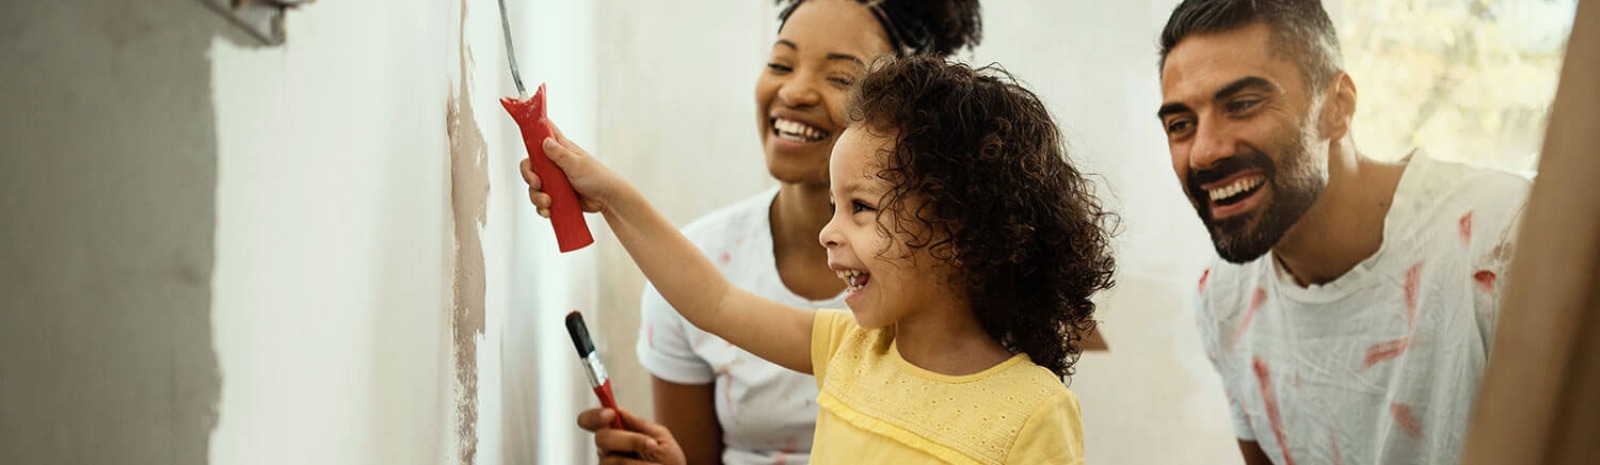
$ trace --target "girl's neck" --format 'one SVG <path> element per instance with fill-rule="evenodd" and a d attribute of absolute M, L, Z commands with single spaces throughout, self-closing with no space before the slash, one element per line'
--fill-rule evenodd
<path fill-rule="evenodd" d="M 836 296 L 846 287 L 828 267 L 826 250 L 818 241 L 818 235 L 833 214 L 828 205 L 829 197 L 828 186 L 823 184 L 783 183 L 769 209 L 774 258 L 782 281 L 789 290 L 802 297 L 812 300 L 825 300 Z"/>
<path fill-rule="evenodd" d="M 901 357 L 917 367 L 940 374 L 955 376 L 974 374 L 998 365 L 1014 355 L 984 330 L 969 306 L 962 304 L 936 309 L 930 308 L 916 315 L 909 316 L 895 323 L 895 342 Z"/>

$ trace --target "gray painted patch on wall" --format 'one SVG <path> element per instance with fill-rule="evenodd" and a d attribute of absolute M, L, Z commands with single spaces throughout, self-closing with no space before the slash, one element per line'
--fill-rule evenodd
<path fill-rule="evenodd" d="M 474 463 L 477 444 L 477 415 L 478 401 L 477 340 L 485 331 L 485 267 L 480 230 L 486 223 L 488 192 L 487 146 L 474 116 L 469 85 L 470 77 L 470 56 L 465 35 L 466 4 L 463 0 L 459 41 L 459 80 L 447 104 L 447 131 L 450 142 L 451 200 L 455 249 L 454 258 L 454 276 L 451 320 L 456 385 L 456 436 L 459 446 L 459 463 L 466 465 Z"/>
<path fill-rule="evenodd" d="M 55 464 L 205 464 L 211 430 L 216 426 L 220 377 L 213 341 L 210 307 L 214 246 L 217 146 L 208 51 L 217 33 L 241 43 L 237 32 L 222 32 L 225 21 L 194 0 L 167 0 L 152 2 L 32 1 L 0 3 L 0 142 L 0 317 L 0 463 Z"/>

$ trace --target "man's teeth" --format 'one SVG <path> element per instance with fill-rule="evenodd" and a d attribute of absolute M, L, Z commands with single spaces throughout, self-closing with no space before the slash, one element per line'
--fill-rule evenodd
<path fill-rule="evenodd" d="M 1264 182 L 1263 176 L 1250 176 L 1236 181 L 1225 186 L 1209 190 L 1208 192 L 1211 200 L 1216 201 L 1229 198 L 1255 188 Z"/>
<path fill-rule="evenodd" d="M 773 123 L 774 128 L 779 136 L 786 139 L 798 142 L 810 142 L 820 140 L 826 137 L 827 133 L 821 130 L 801 122 L 780 118 L 776 118 Z"/>

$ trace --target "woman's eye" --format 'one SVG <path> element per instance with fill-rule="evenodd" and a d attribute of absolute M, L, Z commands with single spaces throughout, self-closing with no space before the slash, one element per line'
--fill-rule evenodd
<path fill-rule="evenodd" d="M 787 73 L 792 71 L 794 69 L 792 67 L 774 62 L 775 63 L 768 63 L 767 66 L 772 71 L 780 73 Z"/>

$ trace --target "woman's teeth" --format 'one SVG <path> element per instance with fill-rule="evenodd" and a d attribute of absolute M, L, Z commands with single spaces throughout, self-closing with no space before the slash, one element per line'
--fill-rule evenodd
<path fill-rule="evenodd" d="M 1225 186 L 1207 190 L 1211 201 L 1215 202 L 1230 198 L 1252 190 L 1261 185 L 1264 181 L 1264 177 L 1259 175 L 1242 178 Z"/>
<path fill-rule="evenodd" d="M 776 133 L 779 137 L 788 140 L 802 143 L 819 141 L 827 137 L 828 133 L 812 126 L 796 121 L 781 118 L 773 119 L 773 126 Z"/>

